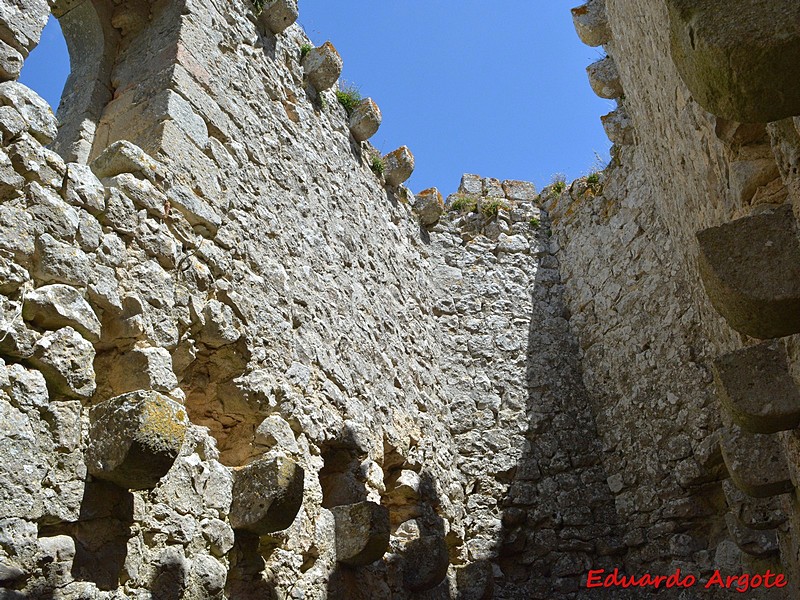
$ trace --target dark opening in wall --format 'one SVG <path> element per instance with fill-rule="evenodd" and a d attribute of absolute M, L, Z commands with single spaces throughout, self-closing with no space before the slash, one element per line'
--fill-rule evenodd
<path fill-rule="evenodd" d="M 48 102 L 55 112 L 60 102 L 67 78 L 70 72 L 70 61 L 67 45 L 59 21 L 51 16 L 44 30 L 39 44 L 31 53 L 25 61 L 20 77 L 20 82 L 34 90 Z"/>

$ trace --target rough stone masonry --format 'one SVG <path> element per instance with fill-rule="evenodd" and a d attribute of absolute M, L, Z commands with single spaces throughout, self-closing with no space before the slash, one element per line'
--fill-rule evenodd
<path fill-rule="evenodd" d="M 790 3 L 737 0 L 729 16 L 679 1 L 593 0 L 573 10 L 578 34 L 589 45 L 604 45 L 609 57 L 588 69 L 593 88 L 620 106 L 603 120 L 614 147 L 613 163 L 603 174 L 536 192 L 531 184 L 466 175 L 446 204 L 435 188 L 413 195 L 404 185 L 415 163 L 405 146 L 381 158 L 367 140 L 381 125 L 380 109 L 370 98 L 346 112 L 335 96 L 343 59 L 330 42 L 314 49 L 298 25 L 296 1 L 0 0 L 0 449 L 0 598 L 85 599 L 549 599 L 637 597 L 633 590 L 586 588 L 590 569 L 640 574 L 786 573 L 791 587 L 749 592 L 752 598 L 794 598 L 798 577 L 797 501 L 800 397 L 797 392 L 797 227 L 791 206 L 799 201 L 800 125 L 795 90 L 799 60 L 753 72 L 753 43 L 770 45 L 770 56 L 797 53 L 797 7 Z M 70 49 L 72 70 L 57 117 L 37 94 L 15 81 L 50 14 L 59 19 Z M 660 592 L 664 598 L 723 598 L 733 591 L 698 587 Z M 726 78 L 718 65 L 721 56 L 749 77 Z"/>

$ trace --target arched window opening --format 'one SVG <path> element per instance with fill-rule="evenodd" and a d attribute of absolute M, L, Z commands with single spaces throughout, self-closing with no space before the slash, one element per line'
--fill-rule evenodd
<path fill-rule="evenodd" d="M 58 20 L 51 16 L 42 34 L 39 45 L 34 49 L 25 61 L 19 81 L 34 90 L 48 102 L 55 112 L 60 102 L 66 81 L 70 71 L 70 60 L 66 42 Z"/>

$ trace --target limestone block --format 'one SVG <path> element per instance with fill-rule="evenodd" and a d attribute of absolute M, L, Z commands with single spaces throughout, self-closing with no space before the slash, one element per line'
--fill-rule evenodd
<path fill-rule="evenodd" d="M 79 211 L 65 202 L 53 191 L 33 181 L 26 188 L 27 211 L 34 218 L 34 226 L 38 232 L 46 232 L 61 240 L 73 242 L 78 229 L 80 221 Z"/>
<path fill-rule="evenodd" d="M 58 329 L 69 325 L 91 342 L 98 342 L 100 338 L 101 324 L 88 302 L 84 298 L 83 293 L 73 287 L 61 284 L 54 284 L 41 287 L 26 294 L 23 309 L 23 317 L 37 326 L 46 329 Z"/>
<path fill-rule="evenodd" d="M 755 530 L 775 529 L 784 523 L 787 518 L 781 506 L 781 497 L 759 498 L 753 498 L 740 491 L 730 480 L 721 482 L 728 506 L 731 512 L 743 526 Z"/>
<path fill-rule="evenodd" d="M 326 90 L 332 87 L 340 77 L 343 65 L 342 59 L 338 52 L 331 42 L 327 41 L 321 46 L 311 49 L 304 58 L 302 62 L 302 66 L 306 77 L 313 87 L 319 91 Z"/>
<path fill-rule="evenodd" d="M 383 157 L 384 165 L 384 175 L 387 185 L 394 186 L 398 186 L 408 180 L 411 176 L 415 167 L 415 160 L 413 154 L 405 145 L 389 153 Z"/>
<path fill-rule="evenodd" d="M 448 548 L 443 535 L 424 535 L 408 543 L 403 553 L 404 563 L 404 586 L 412 592 L 419 592 L 432 589 L 445 579 L 450 562 Z"/>
<path fill-rule="evenodd" d="M 254 439 L 255 443 L 270 448 L 276 447 L 281 448 L 289 452 L 296 453 L 300 452 L 296 439 L 289 423 L 279 415 L 270 415 L 260 424 L 256 430 Z"/>
<path fill-rule="evenodd" d="M 418 193 L 415 197 L 415 202 L 413 208 L 419 217 L 421 225 L 428 226 L 435 224 L 439 219 L 444 211 L 444 201 L 442 196 L 437 188 L 430 188 Z"/>
<path fill-rule="evenodd" d="M 65 327 L 53 332 L 47 332 L 35 343 L 33 356 L 28 361 L 45 376 L 50 392 L 77 399 L 89 399 L 94 393 L 96 388 L 93 364 L 95 353 L 94 347 L 72 327 Z"/>
<path fill-rule="evenodd" d="M 747 554 L 759 558 L 765 558 L 779 554 L 779 549 L 776 530 L 756 530 L 745 527 L 730 511 L 726 516 L 726 524 L 729 532 L 737 547 Z"/>
<path fill-rule="evenodd" d="M 72 205 L 81 207 L 93 214 L 99 214 L 105 210 L 105 190 L 101 182 L 88 166 L 70 162 L 66 167 L 66 175 L 62 188 L 65 201 Z"/>
<path fill-rule="evenodd" d="M 796 428 L 800 423 L 800 391 L 790 373 L 785 346 L 779 342 L 769 342 L 723 355 L 712 362 L 718 396 L 723 406 L 739 426 L 751 432 L 767 434 Z"/>
<path fill-rule="evenodd" d="M 330 509 L 334 516 L 336 535 L 336 551 L 337 561 L 343 564 L 351 566 L 363 566 L 379 560 L 388 549 L 390 537 L 388 508 L 366 501 L 360 503 L 337 506 Z"/>
<path fill-rule="evenodd" d="M 615 61 L 612 57 L 608 56 L 588 66 L 587 71 L 590 84 L 595 93 L 601 98 L 610 99 L 620 98 L 624 93 Z"/>
<path fill-rule="evenodd" d="M 506 198 L 513 201 L 522 202 L 532 202 L 536 200 L 537 194 L 534 184 L 530 182 L 515 180 L 506 180 L 502 182 L 503 190 Z"/>
<path fill-rule="evenodd" d="M 298 0 L 267 0 L 258 16 L 260 21 L 271 31 L 276 34 L 281 33 L 295 22 L 299 15 Z"/>
<path fill-rule="evenodd" d="M 483 188 L 483 180 L 479 175 L 473 174 L 463 174 L 459 186 L 458 193 L 468 195 L 473 195 L 478 196 L 482 194 Z"/>
<path fill-rule="evenodd" d="M 12 199 L 20 195 L 22 189 L 25 183 L 24 178 L 16 172 L 8 155 L 5 151 L 0 150 L 0 201 Z"/>
<path fill-rule="evenodd" d="M 23 63 L 23 56 L 17 50 L 0 40 L 0 81 L 6 81 L 18 79 Z"/>
<path fill-rule="evenodd" d="M 157 176 L 162 172 L 162 166 L 140 148 L 130 142 L 122 140 L 113 143 L 89 164 L 91 169 L 99 179 L 110 178 L 123 173 L 132 173 L 154 182 Z"/>
<path fill-rule="evenodd" d="M 0 83 L 0 106 L 13 106 L 19 113 L 26 123 L 27 129 L 32 136 L 43 145 L 50 144 L 55 138 L 57 134 L 57 121 L 49 104 L 31 89 L 15 81 Z"/>
<path fill-rule="evenodd" d="M 9 296 L 17 292 L 22 285 L 29 281 L 29 275 L 27 270 L 14 262 L 7 256 L 3 253 L 0 253 L 0 294 Z"/>
<path fill-rule="evenodd" d="M 222 219 L 216 211 L 187 187 L 180 185 L 175 185 L 167 193 L 167 197 L 171 206 L 177 209 L 187 220 L 193 226 L 202 226 L 206 228 L 212 237 L 215 235 L 222 223 Z"/>
<path fill-rule="evenodd" d="M 231 511 L 229 515 L 229 521 L 234 529 L 245 530 L 258 535 L 263 535 L 286 529 L 292 524 L 302 505 L 304 485 L 304 470 L 292 460 L 283 456 L 265 457 L 234 471 Z"/>
<path fill-rule="evenodd" d="M 188 422 L 185 410 L 180 404 L 154 391 L 138 391 L 113 398 L 94 407 L 90 412 L 89 446 L 86 451 L 86 462 L 90 475 L 112 482 L 126 489 L 149 489 L 155 487 L 172 466 L 180 451 L 187 430 Z"/>
<path fill-rule="evenodd" d="M 627 112 L 622 106 L 600 118 L 607 136 L 612 143 L 620 145 L 630 145 L 634 143 L 634 129 L 633 124 Z"/>
<path fill-rule="evenodd" d="M 494 575 L 491 563 L 487 561 L 482 561 L 469 564 L 456 569 L 456 579 L 458 590 L 458 598 L 461 600 L 491 600 L 494 596 Z"/>
<path fill-rule="evenodd" d="M 140 179 L 129 173 L 124 173 L 103 182 L 109 187 L 117 188 L 126 196 L 131 199 L 135 208 L 147 210 L 148 215 L 161 219 L 165 219 L 167 209 L 170 205 L 168 198 L 163 194 L 148 180 L 144 179 Z"/>
<path fill-rule="evenodd" d="M 379 108 L 375 102 L 370 98 L 366 98 L 357 105 L 350 116 L 349 121 L 349 128 L 351 133 L 356 141 L 361 142 L 365 141 L 373 136 L 378 130 L 381 124 L 382 116 Z"/>
<path fill-rule="evenodd" d="M 22 132 L 7 149 L 8 156 L 15 170 L 28 181 L 34 181 L 53 188 L 58 188 L 65 173 L 65 166 L 60 156 L 45 147 L 30 134 Z"/>
<path fill-rule="evenodd" d="M 210 300 L 203 309 L 203 318 L 204 324 L 198 333 L 197 339 L 208 346 L 216 348 L 235 343 L 241 336 L 239 319 L 235 316 L 231 307 L 216 300 Z"/>
<path fill-rule="evenodd" d="M 34 258 L 34 268 L 33 272 L 34 278 L 43 283 L 57 282 L 84 287 L 88 285 L 91 278 L 91 264 L 87 255 L 78 248 L 58 241 L 49 234 L 43 234 L 36 241 L 36 250 Z"/>
<path fill-rule="evenodd" d="M 47 22 L 50 12 L 47 0 L 16 0 L 12 2 L 3 2 L 0 6 L 0 39 L 14 47 L 26 57 L 39 41 L 41 33 Z"/>
<path fill-rule="evenodd" d="M 729 325 L 741 333 L 761 339 L 781 337 L 800 332 L 800 242 L 791 205 L 783 206 L 702 231 L 697 234 L 699 245 L 699 269 L 707 293 L 715 309 L 727 320 Z"/>
<path fill-rule="evenodd" d="M 786 457 L 777 436 L 748 433 L 733 423 L 728 423 L 722 435 L 721 447 L 724 460 L 732 480 L 742 491 L 755 498 L 764 498 L 789 492 L 792 488 Z"/>
<path fill-rule="evenodd" d="M 713 114 L 744 123 L 755 122 L 767 123 L 800 114 L 800 16 L 800 4 L 794 0 L 731 0 L 725 3 L 690 0 L 668 0 L 672 59 L 696 102 Z"/>
<path fill-rule="evenodd" d="M 154 390 L 166 393 L 175 389 L 178 385 L 178 380 L 172 368 L 172 358 L 169 352 L 162 348 L 137 346 L 128 352 L 116 358 L 112 363 L 109 374 L 109 381 L 114 393 L 118 395 L 137 390 Z"/>
<path fill-rule="evenodd" d="M 2 134 L 2 143 L 9 144 L 16 136 L 27 130 L 27 124 L 20 113 L 12 106 L 0 106 L 0 134 Z"/>
<path fill-rule="evenodd" d="M 586 3 L 571 10 L 574 25 L 579 37 L 584 44 L 594 47 L 605 44 L 610 41 L 612 37 L 607 15 L 606 11 L 605 0 L 590 0 Z"/>
<path fill-rule="evenodd" d="M 40 336 L 37 332 L 26 327 L 21 317 L 22 308 L 19 303 L 11 301 L 4 297 L 0 297 L 0 355 L 17 359 L 27 359 L 33 355 L 35 345 Z"/>

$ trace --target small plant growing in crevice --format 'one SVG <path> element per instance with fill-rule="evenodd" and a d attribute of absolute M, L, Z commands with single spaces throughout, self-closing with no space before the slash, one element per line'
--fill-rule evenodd
<path fill-rule="evenodd" d="M 509 206 L 501 200 L 494 199 L 496 200 L 487 200 L 481 204 L 481 211 L 483 215 L 487 218 L 496 218 L 500 210 L 508 210 Z"/>
<path fill-rule="evenodd" d="M 539 229 L 541 225 L 540 219 L 536 218 L 537 217 L 532 217 L 529 221 L 531 228 L 535 229 Z"/>
<path fill-rule="evenodd" d="M 257 16 L 261 14 L 266 4 L 267 0 L 253 0 L 253 4 L 255 11 L 255 15 Z"/>
<path fill-rule="evenodd" d="M 477 198 L 467 195 L 459 195 L 450 203 L 449 208 L 450 210 L 464 213 L 476 212 L 478 203 Z"/>
<path fill-rule="evenodd" d="M 348 116 L 352 114 L 353 111 L 363 99 L 362 95 L 355 85 L 347 83 L 340 90 L 336 92 L 338 102 L 343 106 Z"/>
<path fill-rule="evenodd" d="M 595 173 L 590 173 L 587 177 L 586 181 L 588 185 L 593 186 L 598 185 L 600 181 L 600 178 L 598 173 L 594 172 Z"/>
<path fill-rule="evenodd" d="M 385 164 L 383 159 L 379 156 L 374 156 L 371 161 L 370 167 L 373 172 L 374 173 L 379 176 L 383 175 L 385 171 Z"/>
<path fill-rule="evenodd" d="M 312 46 L 311 45 L 306 43 L 306 44 L 301 45 L 300 52 L 300 60 L 302 61 L 308 53 L 312 50 Z"/>
<path fill-rule="evenodd" d="M 554 195 L 559 195 L 565 191 L 567 186 L 566 181 L 566 175 L 559 173 L 552 176 L 551 191 Z"/>

